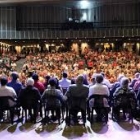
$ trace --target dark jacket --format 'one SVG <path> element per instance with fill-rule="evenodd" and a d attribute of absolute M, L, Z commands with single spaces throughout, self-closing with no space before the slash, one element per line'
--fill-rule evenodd
<path fill-rule="evenodd" d="M 69 108 L 70 106 L 70 108 L 73 107 L 78 107 L 84 110 L 87 108 L 85 108 L 86 106 L 86 99 L 88 98 L 89 88 L 85 85 L 78 85 L 75 84 L 71 85 L 68 89 L 66 93 L 66 95 L 68 99 L 68 101 L 70 100 Z"/>
<path fill-rule="evenodd" d="M 30 105 L 34 107 L 37 107 L 39 102 L 38 102 L 41 98 L 41 96 L 37 88 L 36 88 L 32 86 L 27 86 L 26 88 L 22 89 L 18 97 L 18 103 L 23 106 L 29 105 L 30 107 Z"/>

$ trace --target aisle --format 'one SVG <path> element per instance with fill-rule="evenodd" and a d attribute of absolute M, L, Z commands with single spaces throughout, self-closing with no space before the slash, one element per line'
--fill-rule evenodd
<path fill-rule="evenodd" d="M 25 63 L 26 59 L 24 58 L 25 59 L 21 59 L 16 62 L 17 66 L 17 68 L 16 68 L 18 72 L 20 72 L 22 68 L 24 63 Z"/>

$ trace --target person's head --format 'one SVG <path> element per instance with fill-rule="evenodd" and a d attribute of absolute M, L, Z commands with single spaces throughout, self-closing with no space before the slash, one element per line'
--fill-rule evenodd
<path fill-rule="evenodd" d="M 79 75 L 76 80 L 76 84 L 83 84 L 84 80 L 84 79 L 83 75 Z"/>
<path fill-rule="evenodd" d="M 140 77 L 140 73 L 138 72 L 136 73 L 135 74 L 135 78 L 139 78 Z"/>
<path fill-rule="evenodd" d="M 28 78 L 26 82 L 26 85 L 29 86 L 33 86 L 34 84 L 34 80 L 32 78 Z"/>
<path fill-rule="evenodd" d="M 101 72 L 101 74 L 103 77 L 104 79 L 105 75 L 104 72 Z"/>
<path fill-rule="evenodd" d="M 38 75 L 37 74 L 33 74 L 32 77 L 34 81 L 38 81 L 39 79 Z"/>
<path fill-rule="evenodd" d="M 45 80 L 48 81 L 50 80 L 48 79 L 52 78 L 48 75 L 46 77 L 45 75 Z"/>
<path fill-rule="evenodd" d="M 8 82 L 8 79 L 5 77 L 1 77 L 0 80 L 1 86 L 6 86 Z"/>
<path fill-rule="evenodd" d="M 53 87 L 55 86 L 56 88 L 57 84 L 57 80 L 54 78 L 50 78 L 49 80 L 49 84 L 52 88 Z"/>
<path fill-rule="evenodd" d="M 32 77 L 34 72 L 33 71 L 29 71 L 27 75 L 27 77 Z"/>
<path fill-rule="evenodd" d="M 17 80 L 18 78 L 19 77 L 17 72 L 12 72 L 11 75 L 12 80 Z"/>
<path fill-rule="evenodd" d="M 98 83 L 99 84 L 103 82 L 103 75 L 101 74 L 97 74 L 96 77 L 96 83 Z"/>
<path fill-rule="evenodd" d="M 96 81 L 96 77 L 97 73 L 93 73 L 92 78 L 91 76 L 92 82 L 93 83 L 97 82 Z"/>
<path fill-rule="evenodd" d="M 120 82 L 122 78 L 126 77 L 125 76 L 121 74 L 121 76 L 120 74 L 117 78 L 117 81 Z"/>
<path fill-rule="evenodd" d="M 67 76 L 67 73 L 63 72 L 65 73 L 62 74 L 63 78 L 67 78 L 68 74 Z"/>
<path fill-rule="evenodd" d="M 121 80 L 121 87 L 128 87 L 130 81 L 129 80 L 127 77 L 123 77 Z"/>

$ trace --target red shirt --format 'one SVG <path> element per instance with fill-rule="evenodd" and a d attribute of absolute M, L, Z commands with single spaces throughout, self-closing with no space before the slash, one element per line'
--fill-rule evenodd
<path fill-rule="evenodd" d="M 35 81 L 34 83 L 34 87 L 36 87 L 39 91 L 41 95 L 44 91 L 45 89 L 45 88 L 43 84 L 44 83 L 38 82 L 40 81 Z"/>

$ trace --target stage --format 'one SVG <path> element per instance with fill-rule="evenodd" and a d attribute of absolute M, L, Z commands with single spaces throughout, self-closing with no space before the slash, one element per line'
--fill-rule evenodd
<path fill-rule="evenodd" d="M 140 134 L 140 122 L 136 121 L 134 121 L 133 125 L 132 123 L 124 122 L 117 123 L 112 121 L 113 120 L 109 120 L 108 124 L 106 125 L 99 123 L 94 123 L 91 127 L 90 124 L 87 120 L 87 122 L 85 128 L 81 125 L 74 126 L 70 127 L 66 127 L 65 122 L 64 122 L 59 126 L 56 124 L 51 124 L 43 126 L 39 123 L 35 124 L 25 123 L 27 124 L 20 124 L 22 123 L 12 125 L 8 124 L 1 124 L 0 127 L 0 140 L 46 140 L 44 139 L 53 140 L 65 140 L 69 139 L 80 140 L 106 140 L 110 139 L 111 140 L 139 140 Z"/>

